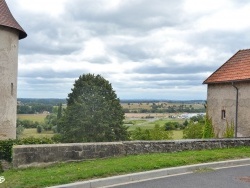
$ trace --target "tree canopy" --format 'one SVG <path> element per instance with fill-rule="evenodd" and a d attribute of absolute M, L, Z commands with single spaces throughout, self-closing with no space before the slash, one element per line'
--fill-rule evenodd
<path fill-rule="evenodd" d="M 129 138 L 128 137 L 127 127 L 123 125 L 124 113 L 120 101 L 112 87 L 110 83 L 101 76 L 99 75 L 88 74 L 84 75 L 81 75 L 78 80 L 75 81 L 74 86 L 71 93 L 68 94 L 67 107 L 63 114 L 58 125 L 62 137 L 62 141 L 67 142 L 92 142 L 115 141 L 125 140 Z"/>

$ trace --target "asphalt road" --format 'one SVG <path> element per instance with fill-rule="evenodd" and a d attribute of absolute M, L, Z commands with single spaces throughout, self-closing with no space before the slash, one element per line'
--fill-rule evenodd
<path fill-rule="evenodd" d="M 159 179 L 155 179 L 151 180 L 128 184 L 117 186 L 109 186 L 115 188 L 216 188 L 250 188 L 250 165 L 248 166 L 233 167 L 227 168 L 214 170 L 210 169 L 202 169 L 194 173 L 174 176 Z"/>

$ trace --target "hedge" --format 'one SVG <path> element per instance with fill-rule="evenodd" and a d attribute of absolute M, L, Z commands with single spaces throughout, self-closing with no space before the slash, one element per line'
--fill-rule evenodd
<path fill-rule="evenodd" d="M 5 160 L 9 162 L 13 161 L 12 160 L 12 151 L 13 145 L 22 145 L 39 144 L 52 144 L 56 142 L 51 139 L 47 138 L 40 138 L 28 137 L 30 138 L 18 139 L 0 140 L 0 160 Z"/>

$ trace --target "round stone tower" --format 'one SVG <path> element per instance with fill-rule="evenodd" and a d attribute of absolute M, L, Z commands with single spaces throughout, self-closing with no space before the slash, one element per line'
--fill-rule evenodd
<path fill-rule="evenodd" d="M 12 15 L 5 1 L 6 0 L 0 0 L 0 140 L 9 139 L 16 139 L 16 119 L 17 97 L 17 80 L 18 58 L 18 50 L 19 40 L 24 38 L 28 35 L 26 33 L 18 23 Z"/>

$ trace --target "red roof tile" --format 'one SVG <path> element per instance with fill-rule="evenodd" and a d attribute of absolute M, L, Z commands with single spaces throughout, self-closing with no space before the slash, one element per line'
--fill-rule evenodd
<path fill-rule="evenodd" d="M 245 49 L 247 50 L 240 50 L 226 62 L 211 75 L 203 82 L 203 84 L 216 83 L 230 82 L 237 81 L 243 81 L 250 80 L 250 49 Z"/>
<path fill-rule="evenodd" d="M 18 23 L 12 15 L 5 1 L 6 0 L 0 0 L 0 25 L 13 28 L 18 30 L 19 32 L 19 39 L 22 39 L 26 37 L 27 35 L 26 33 Z"/>

